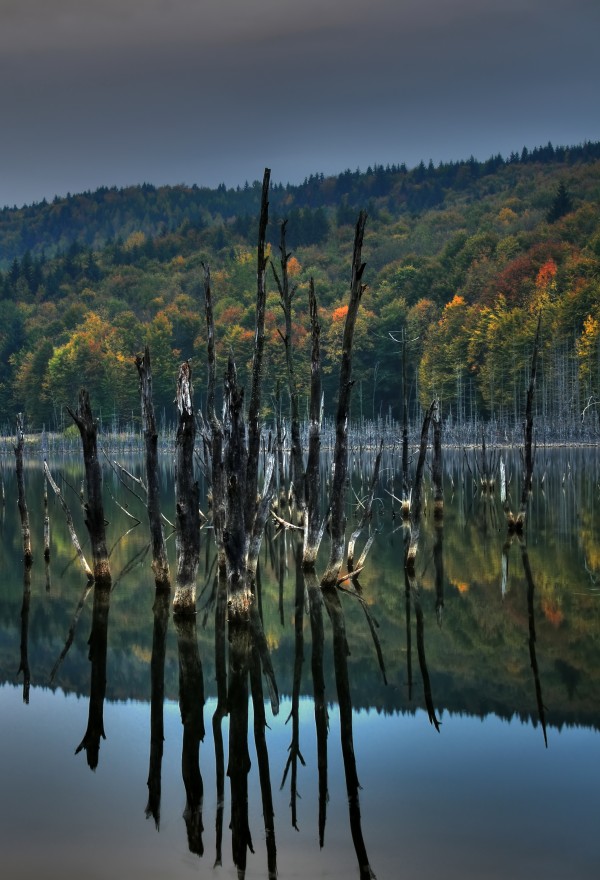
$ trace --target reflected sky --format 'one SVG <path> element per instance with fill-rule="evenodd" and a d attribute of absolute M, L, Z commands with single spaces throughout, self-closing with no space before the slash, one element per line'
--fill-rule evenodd
<path fill-rule="evenodd" d="M 597 864 L 595 825 L 599 802 L 597 761 L 600 733 L 579 728 L 552 732 L 549 750 L 544 749 L 539 731 L 531 725 L 488 717 L 485 721 L 443 713 L 441 735 L 430 726 L 425 712 L 410 715 L 354 714 L 354 740 L 361 790 L 363 834 L 377 878 L 504 877 L 592 878 Z M 29 706 L 23 705 L 19 688 L 5 685 L 0 690 L 0 710 L 2 721 L 0 828 L 4 876 L 26 880 L 37 876 L 97 878 L 124 876 L 135 878 L 185 878 L 213 872 L 215 799 L 214 752 L 210 724 L 199 754 L 204 784 L 204 856 L 200 860 L 189 853 L 182 813 L 186 799 L 180 772 L 182 729 L 177 703 L 166 703 L 161 826 L 159 833 L 144 815 L 149 741 L 149 704 L 139 703 L 105 704 L 106 738 L 98 771 L 90 773 L 83 756 L 73 754 L 87 715 L 87 700 L 39 689 Z M 285 723 L 291 705 L 285 701 L 277 718 L 269 718 L 268 744 L 273 786 L 280 877 L 357 877 L 356 861 L 350 838 L 337 709 L 330 709 L 329 761 L 330 797 L 324 849 L 318 846 L 315 730 L 311 701 L 304 700 L 301 715 L 301 749 L 307 765 L 299 771 L 298 833 L 290 827 L 289 789 L 278 789 L 291 735 Z M 261 823 L 255 754 L 251 751 L 250 804 L 255 853 L 249 856 L 247 877 L 266 877 L 266 856 Z M 234 877 L 226 840 L 223 865 L 213 876 Z M 214 699 L 204 707 L 208 718 L 215 709 Z"/>

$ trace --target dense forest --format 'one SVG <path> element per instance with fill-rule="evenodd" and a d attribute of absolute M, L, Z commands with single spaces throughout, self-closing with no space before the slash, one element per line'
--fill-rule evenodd
<path fill-rule="evenodd" d="M 287 219 L 287 243 L 294 253 L 288 267 L 295 289 L 293 324 L 299 381 L 304 392 L 309 382 L 308 283 L 313 278 L 321 316 L 325 412 L 332 410 L 349 279 L 354 223 L 361 208 L 369 213 L 364 245 L 366 291 L 356 327 L 353 419 L 399 419 L 402 405 L 402 360 L 405 356 L 410 415 L 416 423 L 422 406 L 438 395 L 446 424 L 458 426 L 483 420 L 496 424 L 499 437 L 512 438 L 520 429 L 538 314 L 543 315 L 535 422 L 546 439 L 598 439 L 600 418 L 600 142 L 573 147 L 542 147 L 504 157 L 433 165 L 372 167 L 330 177 L 314 174 L 297 186 L 271 185 L 268 238 L 274 267 L 278 267 L 280 223 Z M 28 430 L 62 429 L 70 424 L 65 408 L 76 400 L 79 386 L 86 385 L 103 423 L 122 426 L 139 424 L 139 400 L 134 356 L 148 343 L 153 357 L 155 400 L 162 424 L 171 424 L 178 362 L 191 357 L 200 398 L 206 357 L 202 264 L 211 266 L 220 361 L 233 350 L 243 382 L 253 346 L 257 219 L 262 186 L 258 180 L 238 188 L 160 187 L 106 188 L 0 212 L 0 424 L 11 432 L 16 412 L 24 412 Z M 284 322 L 275 281 L 271 275 L 266 318 L 268 337 L 267 397 L 275 408 L 277 380 L 285 381 L 285 355 L 281 335 Z"/>

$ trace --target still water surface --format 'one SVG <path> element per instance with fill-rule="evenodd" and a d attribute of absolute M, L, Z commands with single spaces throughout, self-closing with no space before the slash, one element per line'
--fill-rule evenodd
<path fill-rule="evenodd" d="M 269 877 L 269 871 L 281 877 L 361 877 L 360 840 L 377 878 L 590 878 L 599 876 L 597 825 L 600 803 L 600 459 L 598 450 L 540 451 L 526 545 L 508 541 L 499 500 L 476 492 L 462 456 L 446 456 L 444 528 L 427 518 L 417 566 L 418 594 L 406 595 L 402 564 L 402 532 L 389 495 L 394 460 L 385 466 L 374 525 L 379 531 L 360 582 L 369 615 L 377 621 L 385 681 L 365 614 L 355 598 L 342 595 L 348 649 L 353 751 L 359 783 L 359 812 L 348 805 L 347 731 L 338 706 L 330 621 L 324 612 L 325 646 L 323 668 L 329 722 L 325 769 L 319 761 L 311 663 L 311 629 L 307 612 L 300 633 L 295 626 L 296 573 L 292 537 L 267 535 L 261 556 L 262 613 L 282 700 L 277 716 L 266 702 L 268 771 L 274 811 L 274 836 L 265 834 L 261 781 L 250 706 L 248 820 L 254 852 L 248 853 L 245 877 Z M 203 796 L 192 833 L 184 818 L 190 767 L 190 727 L 185 741 L 180 707 L 190 696 L 179 664 L 181 645 L 169 616 L 164 664 L 164 726 L 159 822 L 147 816 L 150 757 L 153 635 L 157 622 L 142 508 L 107 467 L 106 504 L 114 588 L 104 614 L 106 691 L 98 697 L 98 675 L 88 658 L 94 597 L 73 554 L 61 507 L 49 496 L 52 543 L 49 567 L 43 563 L 43 476 L 38 461 L 27 468 L 27 490 L 35 553 L 30 585 L 24 576 L 12 460 L 2 462 L 6 502 L 0 513 L 0 838 L 3 878 L 147 878 L 236 877 L 230 828 L 232 793 L 225 779 L 221 845 L 216 751 L 212 720 L 217 705 L 211 539 L 206 531 L 199 583 L 203 587 L 195 633 L 204 692 L 204 739 L 196 746 Z M 59 459 L 50 465 L 61 482 L 81 539 L 85 538 L 78 498 L 80 463 Z M 99 738 L 99 751 L 75 752 L 98 711 L 106 738 Z M 295 730 L 303 761 L 296 762 L 298 798 L 292 798 L 292 768 L 281 786 Z M 172 473 L 166 460 L 164 508 L 172 520 Z M 19 668 L 25 656 L 32 681 L 27 693 Z M 517 458 L 507 464 L 517 499 Z M 72 644 L 50 680 L 72 626 Z M 141 518 L 139 526 L 123 514 L 116 501 Z M 230 717 L 222 723 L 226 761 Z M 355 490 L 361 495 L 361 472 L 355 465 Z M 301 672 L 294 699 L 294 667 Z"/>

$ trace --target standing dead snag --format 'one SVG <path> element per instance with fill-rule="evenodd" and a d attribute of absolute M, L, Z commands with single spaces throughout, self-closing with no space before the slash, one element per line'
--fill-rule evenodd
<path fill-rule="evenodd" d="M 444 503 L 443 498 L 442 463 L 442 425 L 439 401 L 438 401 L 432 415 L 433 429 L 433 450 L 432 479 L 434 495 L 434 517 L 440 520 L 443 516 L 443 507 Z"/>
<path fill-rule="evenodd" d="M 170 590 L 170 580 L 169 567 L 161 519 L 158 459 L 158 434 L 155 417 L 152 392 L 152 373 L 149 349 L 146 345 L 143 357 L 137 356 L 135 360 L 139 378 L 141 400 L 142 420 L 146 452 L 147 496 L 147 508 L 150 527 L 153 559 L 152 563 L 157 589 Z"/>
<path fill-rule="evenodd" d="M 423 476 L 429 433 L 430 423 L 437 406 L 437 401 L 433 401 L 426 412 L 422 426 L 418 459 L 416 468 L 413 501 L 411 511 L 411 522 L 410 539 L 407 543 L 405 555 L 405 566 L 410 574 L 414 574 L 414 569 L 419 539 L 422 508 L 422 492 Z"/>
<path fill-rule="evenodd" d="M 539 347 L 541 324 L 541 312 L 539 312 L 532 356 L 530 380 L 527 392 L 524 431 L 524 468 L 523 483 L 520 507 L 517 519 L 516 527 L 518 531 L 523 531 L 525 524 L 528 503 L 532 488 L 533 471 L 535 454 L 533 448 L 533 404 L 537 374 L 537 362 Z"/>
<path fill-rule="evenodd" d="M 362 282 L 365 265 L 362 261 L 362 247 L 367 216 L 366 212 L 361 211 L 356 224 L 353 254 L 350 296 L 343 335 L 339 383 L 338 403 L 336 415 L 336 437 L 334 453 L 334 468 L 331 493 L 330 514 L 331 548 L 329 562 L 321 581 L 322 587 L 334 587 L 344 558 L 346 521 L 345 508 L 346 493 L 345 489 L 348 471 L 348 422 L 352 382 L 352 349 L 355 325 L 360 303 L 365 287 Z"/>
<path fill-rule="evenodd" d="M 25 493 L 23 462 L 24 436 L 23 423 L 23 416 L 21 413 L 17 415 L 17 444 L 14 448 L 16 463 L 16 471 L 18 494 L 18 504 L 21 521 L 24 558 L 25 566 L 30 567 L 32 563 L 31 535 L 30 531 L 29 516 Z"/>
<path fill-rule="evenodd" d="M 321 538 L 319 517 L 320 475 L 320 414 L 322 391 L 320 351 L 320 326 L 313 279 L 311 276 L 309 286 L 309 308 L 311 327 L 311 364 L 308 453 L 305 477 L 306 507 L 304 526 L 303 559 L 303 568 L 308 569 L 314 568 Z"/>
<path fill-rule="evenodd" d="M 180 366 L 177 384 L 176 398 L 179 415 L 175 451 L 176 529 L 177 570 L 176 577 L 176 588 L 173 603 L 173 609 L 175 614 L 196 614 L 196 575 L 199 562 L 200 543 L 199 487 L 194 475 L 194 459 L 195 421 L 192 402 L 193 396 L 191 364 L 187 361 Z"/>
<path fill-rule="evenodd" d="M 217 553 L 217 561 L 220 578 L 226 578 L 226 563 L 223 536 L 225 517 L 225 492 L 223 470 L 223 447 L 224 439 L 223 426 L 216 414 L 215 402 L 216 390 L 216 365 L 215 336 L 210 267 L 203 263 L 204 277 L 205 313 L 207 333 L 207 412 L 210 434 L 205 438 L 211 454 L 210 483 L 212 495 L 213 527 Z"/>
<path fill-rule="evenodd" d="M 277 273 L 273 265 L 271 265 L 280 296 L 280 304 L 284 314 L 285 322 L 285 335 L 279 333 L 284 343 L 290 400 L 291 448 L 292 481 L 296 506 L 301 514 L 305 509 L 304 471 L 300 430 L 299 394 L 295 373 L 292 344 L 292 302 L 296 289 L 295 285 L 290 287 L 288 272 L 288 263 L 291 256 L 286 247 L 286 231 L 287 219 L 281 223 L 280 251 L 281 278 Z"/>
<path fill-rule="evenodd" d="M 102 470 L 97 453 L 97 424 L 94 420 L 91 408 L 89 395 L 86 389 L 81 389 L 79 393 L 78 407 L 76 413 L 67 408 L 79 430 L 82 441 L 85 471 L 87 499 L 84 505 L 86 525 L 90 536 L 93 561 L 93 572 L 96 585 L 110 585 L 111 580 L 106 539 L 102 492 L 103 484 Z"/>

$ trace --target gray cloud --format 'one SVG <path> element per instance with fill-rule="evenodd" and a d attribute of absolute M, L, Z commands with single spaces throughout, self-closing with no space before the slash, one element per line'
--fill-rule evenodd
<path fill-rule="evenodd" d="M 597 86 L 600 76 L 600 59 L 595 45 L 600 24 L 600 5 L 593 0 L 506 0 L 502 3 L 479 0 L 338 0 L 304 0 L 303 4 L 271 0 L 21 0 L 0 0 L 0 116 L 4 133 L 0 141 L 0 204 L 22 203 L 98 186 L 141 182 L 238 183 L 261 176 L 264 165 L 272 166 L 274 179 L 297 181 L 313 171 L 328 173 L 379 162 L 408 162 L 487 156 L 548 142 L 569 143 L 600 139 Z"/>

